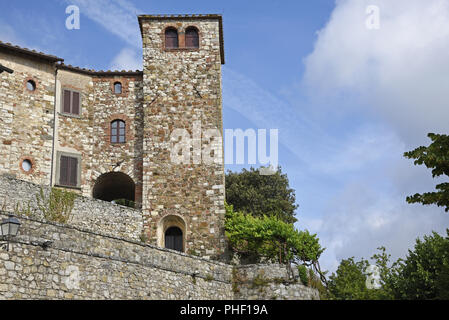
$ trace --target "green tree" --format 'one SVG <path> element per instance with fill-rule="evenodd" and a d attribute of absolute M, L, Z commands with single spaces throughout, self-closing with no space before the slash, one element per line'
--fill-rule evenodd
<path fill-rule="evenodd" d="M 312 267 L 322 275 L 318 262 L 320 256 L 324 250 L 320 245 L 316 234 L 311 234 L 307 231 L 300 231 L 296 230 L 293 224 L 287 223 L 275 217 L 271 216 L 256 217 L 242 212 L 235 212 L 232 205 L 226 205 L 226 214 L 225 227 L 227 239 L 231 249 L 241 257 L 248 257 L 255 258 L 258 262 L 262 261 L 289 265 L 294 264 Z"/>
<path fill-rule="evenodd" d="M 226 175 L 226 202 L 233 205 L 236 211 L 241 211 L 252 215 L 256 217 L 273 216 L 287 223 L 294 223 L 298 220 L 295 217 L 295 211 L 298 207 L 295 203 L 295 195 L 294 190 L 289 187 L 289 182 L 286 174 L 282 174 L 281 169 L 272 175 L 260 175 L 259 169 L 252 168 L 249 170 L 244 169 L 239 173 L 228 171 Z"/>
<path fill-rule="evenodd" d="M 435 232 L 430 236 L 424 236 L 423 240 L 417 239 L 414 249 L 410 250 L 405 260 L 399 259 L 392 268 L 389 284 L 393 290 L 395 298 L 411 300 L 416 299 L 420 300 L 437 299 L 449 299 L 449 229 L 446 229 L 447 237 L 442 237 Z"/>
<path fill-rule="evenodd" d="M 449 178 L 449 136 L 441 134 L 428 133 L 428 137 L 433 141 L 428 147 L 422 146 L 412 151 L 404 153 L 405 158 L 415 159 L 414 164 L 417 165 L 424 165 L 428 168 L 432 169 L 432 176 L 435 178 L 444 175 Z M 425 205 L 435 204 L 439 206 L 444 207 L 446 212 L 449 211 L 449 183 L 442 183 L 437 185 L 436 186 L 436 192 L 429 192 L 421 194 L 417 194 L 407 197 L 407 203 L 421 203 Z"/>
<path fill-rule="evenodd" d="M 385 252 L 385 248 L 381 247 L 379 253 L 370 258 L 376 262 L 372 265 L 376 265 L 379 269 L 380 273 L 380 277 L 379 281 L 380 287 L 370 289 L 367 285 L 367 281 L 371 274 L 369 268 L 372 264 L 367 260 L 363 258 L 356 262 L 354 257 L 342 260 L 336 272 L 329 277 L 328 286 L 329 299 L 340 300 L 380 300 L 391 299 L 393 296 L 389 286 L 390 272 L 388 266 L 389 256 Z"/>

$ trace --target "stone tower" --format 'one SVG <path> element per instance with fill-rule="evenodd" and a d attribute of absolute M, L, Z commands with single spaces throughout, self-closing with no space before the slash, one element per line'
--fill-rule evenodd
<path fill-rule="evenodd" d="M 143 173 L 142 208 L 147 235 L 151 242 L 164 247 L 169 229 L 183 232 L 182 250 L 188 253 L 214 258 L 222 254 L 225 247 L 224 238 L 224 202 L 225 198 L 224 179 L 224 164 L 222 154 L 222 109 L 221 66 L 224 62 L 222 17 L 218 15 L 160 16 L 141 15 L 139 19 L 143 42 L 143 110 L 144 125 L 143 136 Z M 172 155 L 173 148 L 179 141 L 173 134 L 176 130 L 185 132 L 189 146 L 183 151 L 190 151 L 190 161 L 181 163 L 174 161 Z M 205 161 L 205 148 L 217 147 L 212 153 L 216 160 L 212 163 Z M 206 133 L 209 129 L 220 133 L 219 139 L 211 137 Z"/>

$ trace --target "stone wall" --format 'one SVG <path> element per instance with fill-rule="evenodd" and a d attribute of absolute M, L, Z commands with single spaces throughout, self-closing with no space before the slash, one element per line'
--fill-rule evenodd
<path fill-rule="evenodd" d="M 232 299 L 231 280 L 232 266 L 158 248 L 140 243 L 113 237 L 107 237 L 74 227 L 42 222 L 26 218 L 20 216 L 21 225 L 18 237 L 10 245 L 10 251 L 0 251 L 0 299 L 168 299 Z M 39 245 L 48 241 L 52 241 L 48 248 L 44 249 Z M 5 219 L 5 215 L 0 213 L 0 219 Z"/>
<path fill-rule="evenodd" d="M 137 210 L 86 197 L 78 196 L 74 202 L 74 206 L 68 224 L 97 233 L 112 236 L 116 236 L 128 239 L 140 240 L 143 228 L 143 222 L 141 212 Z M 4 211 L 14 212 L 18 204 L 20 210 L 28 209 L 28 205 L 37 210 L 37 205 L 36 196 L 40 194 L 41 187 L 44 192 L 45 197 L 47 197 L 51 187 L 41 186 L 37 185 L 5 176 L 0 176 L 0 209 Z M 39 210 L 36 215 L 40 215 Z"/>
<path fill-rule="evenodd" d="M 20 179 L 40 184 L 49 184 L 50 180 L 53 133 L 53 113 L 55 85 L 54 67 L 49 63 L 38 59 L 30 59 L 19 54 L 10 54 L 0 51 L 0 64 L 14 70 L 13 75 L 5 72 L 0 74 L 0 173 L 9 173 Z M 23 170 L 21 164 L 24 159 L 32 162 L 32 169 L 27 172 Z M 26 84 L 29 79 L 35 83 L 35 91 L 27 90 Z"/>
<path fill-rule="evenodd" d="M 11 245 L 10 252 L 0 250 L 0 299 L 242 299 L 318 299 L 318 293 L 297 283 L 288 281 L 285 266 L 275 265 L 262 265 L 234 266 L 145 244 L 140 239 L 143 223 L 141 211 L 128 208 L 97 200 L 81 197 L 75 199 L 75 205 L 68 224 L 64 225 L 25 216 L 18 216 L 22 224 L 18 236 Z M 34 208 L 36 195 L 41 188 L 47 194 L 50 187 L 44 187 L 0 175 L 0 221 L 7 216 L 5 212 L 13 212 L 16 202 L 25 207 L 29 203 Z M 42 247 L 45 242 L 51 242 L 46 250 Z"/>
<path fill-rule="evenodd" d="M 239 266 L 234 269 L 233 279 L 234 283 L 234 298 L 238 300 L 318 300 L 320 299 L 318 291 L 298 283 L 298 277 L 297 270 L 293 269 L 293 275 L 289 275 L 285 265 L 274 264 L 266 265 L 253 265 Z"/>

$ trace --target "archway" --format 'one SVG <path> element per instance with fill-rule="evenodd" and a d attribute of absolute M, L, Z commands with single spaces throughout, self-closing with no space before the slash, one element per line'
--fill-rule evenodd
<path fill-rule="evenodd" d="M 93 190 L 93 197 L 97 199 L 110 202 L 115 200 L 116 203 L 129 206 L 134 207 L 135 197 L 135 184 L 133 180 L 127 175 L 123 173 L 119 172 L 112 172 L 101 175 L 96 181 Z"/>
<path fill-rule="evenodd" d="M 157 234 L 157 238 L 158 246 L 169 249 L 176 250 L 182 252 L 186 252 L 186 232 L 187 234 L 186 224 L 183 218 L 177 215 L 167 215 L 158 222 Z"/>

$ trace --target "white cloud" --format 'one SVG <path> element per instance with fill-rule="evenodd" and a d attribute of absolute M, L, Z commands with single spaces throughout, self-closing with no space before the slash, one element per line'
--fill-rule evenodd
<path fill-rule="evenodd" d="M 142 45 L 137 16 L 140 12 L 130 1 L 124 0 L 98 0 L 94 1 L 88 0 L 66 0 L 66 3 L 76 5 L 80 8 L 81 15 L 85 15 L 102 26 L 108 31 L 117 36 L 132 46 L 140 49 Z"/>
<path fill-rule="evenodd" d="M 313 53 L 305 59 L 306 70 L 304 82 L 315 94 L 317 90 L 333 95 L 347 94 L 355 98 L 360 98 L 358 106 L 367 104 L 371 113 L 389 121 L 408 145 L 423 141 L 427 132 L 441 132 L 447 130 L 449 87 L 447 76 L 449 72 L 449 60 L 446 55 L 449 50 L 449 0 L 340 0 L 337 5 L 327 25 L 319 32 Z M 380 9 L 380 30 L 367 30 L 365 23 L 367 16 L 365 10 L 368 5 L 377 5 Z M 343 103 L 341 111 L 348 112 Z"/>
<path fill-rule="evenodd" d="M 140 53 L 134 49 L 128 48 L 123 48 L 117 56 L 113 59 L 111 67 L 112 70 L 142 70 L 142 55 L 140 51 Z"/>

